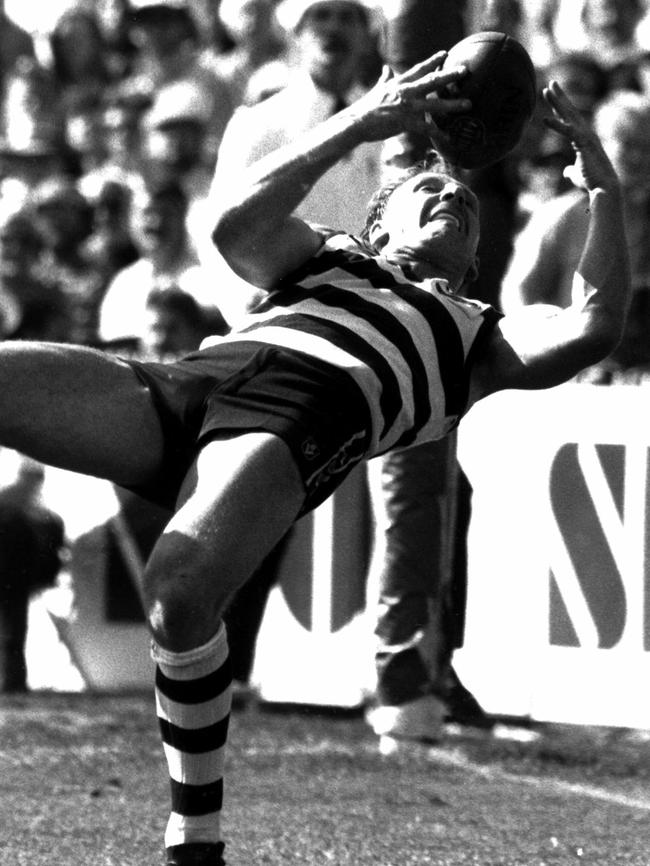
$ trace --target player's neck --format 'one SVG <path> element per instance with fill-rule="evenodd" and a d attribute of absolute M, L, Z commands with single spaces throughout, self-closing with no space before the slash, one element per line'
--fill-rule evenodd
<path fill-rule="evenodd" d="M 421 282 L 433 279 L 439 279 L 446 280 L 452 288 L 458 283 L 458 275 L 450 273 L 446 268 L 438 263 L 434 263 L 419 257 L 412 256 L 407 251 L 395 250 L 388 255 L 387 257 L 390 262 L 399 266 L 407 277 L 414 282 Z"/>

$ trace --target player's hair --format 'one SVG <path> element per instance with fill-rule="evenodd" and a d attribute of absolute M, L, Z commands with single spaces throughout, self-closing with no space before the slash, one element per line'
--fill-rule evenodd
<path fill-rule="evenodd" d="M 409 179 L 425 172 L 443 175 L 464 182 L 459 169 L 452 163 L 436 152 L 433 152 L 430 156 L 407 167 L 381 186 L 370 199 L 367 210 L 365 223 L 360 234 L 361 239 L 371 250 L 373 247 L 369 240 L 369 234 L 372 227 L 376 222 L 380 221 L 385 211 L 387 203 L 394 191 Z"/>

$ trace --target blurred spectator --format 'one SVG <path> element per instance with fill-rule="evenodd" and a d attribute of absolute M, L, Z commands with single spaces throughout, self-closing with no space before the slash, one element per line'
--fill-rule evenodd
<path fill-rule="evenodd" d="M 621 182 L 634 292 L 627 330 L 620 345 L 611 357 L 581 377 L 602 382 L 635 376 L 634 370 L 650 370 L 650 325 L 648 297 L 650 286 L 650 246 L 647 242 L 650 221 L 650 98 L 633 91 L 617 91 L 598 107 L 594 116 L 594 123 Z M 585 194 L 579 190 L 572 190 L 538 207 L 516 241 L 514 253 L 503 285 L 502 306 L 507 314 L 524 305 L 539 303 L 567 307 L 570 301 L 573 272 L 580 256 L 580 245 L 586 237 L 588 217 Z"/>
<path fill-rule="evenodd" d="M 65 129 L 65 142 L 69 152 L 70 171 L 76 175 L 88 174 L 103 165 L 107 157 L 103 125 L 104 100 L 101 94 L 93 90 L 78 90 L 66 100 L 64 121 Z"/>
<path fill-rule="evenodd" d="M 206 337 L 213 334 L 213 325 L 200 306 L 192 297 L 182 290 L 173 288 L 153 290 L 148 296 L 146 302 L 146 319 L 140 355 L 149 359 L 165 361 L 176 359 L 197 349 Z"/>
<path fill-rule="evenodd" d="M 216 303 L 211 275 L 200 265 L 187 230 L 186 222 L 188 198 L 180 184 L 169 181 L 153 181 L 136 193 L 133 204 L 131 233 L 140 255 L 135 262 L 117 273 L 107 289 L 100 311 L 100 338 L 105 343 L 120 341 L 139 343 L 147 332 L 147 300 L 152 290 L 179 290 L 193 297 L 208 318 L 211 334 L 224 334 L 227 330 L 227 326 Z"/>
<path fill-rule="evenodd" d="M 57 21 L 49 37 L 52 71 L 65 110 L 70 99 L 76 100 L 80 92 L 84 94 L 100 94 L 113 79 L 108 61 L 107 47 L 97 17 L 91 9 L 76 5 L 64 11 Z"/>
<path fill-rule="evenodd" d="M 338 38 L 335 34 L 324 53 L 320 53 L 323 46 L 322 37 L 314 41 L 310 35 L 314 29 L 312 12 L 304 14 L 307 7 L 312 5 L 299 0 L 284 0 L 276 4 L 276 19 L 285 35 L 286 54 L 261 66 L 250 75 L 248 84 L 246 102 L 251 105 L 264 100 L 296 82 L 296 75 L 309 69 L 313 80 L 317 81 L 320 75 L 317 66 L 328 53 L 330 62 L 338 50 L 345 59 L 346 52 L 344 44 L 337 45 Z M 381 71 L 380 43 L 383 35 L 382 26 L 385 18 L 379 4 L 366 0 L 356 4 L 365 10 L 365 26 L 356 34 L 360 40 L 355 48 L 356 62 L 355 80 L 358 87 L 367 88 L 376 81 Z M 330 14 L 324 13 L 324 30 L 329 29 L 326 20 Z M 314 3 L 314 10 L 317 20 L 321 15 Z M 324 71 L 325 81 L 331 77 L 331 72 Z M 307 21 L 308 27 L 302 26 Z M 343 65 L 345 70 L 347 58 Z"/>
<path fill-rule="evenodd" d="M 150 110 L 144 115 L 142 123 L 142 148 L 143 170 L 181 184 L 188 198 L 186 222 L 191 241 L 202 263 L 213 261 L 215 254 L 210 234 L 212 220 L 210 191 L 214 169 L 214 157 L 209 144 L 208 132 L 210 121 L 210 110 L 202 90 L 189 81 L 167 85 L 159 91 Z"/>
<path fill-rule="evenodd" d="M 28 202 L 34 190 L 43 182 L 53 176 L 59 175 L 65 170 L 67 163 L 60 145 L 50 139 L 34 135 L 30 140 L 24 142 L 12 141 L 6 138 L 0 139 L 0 219 L 4 218 Z"/>
<path fill-rule="evenodd" d="M 103 161 L 93 167 L 81 166 L 82 176 L 79 181 L 82 191 L 88 190 L 91 195 L 96 195 L 99 188 L 107 181 L 116 181 L 134 190 L 140 183 L 144 162 L 142 120 L 145 114 L 151 106 L 151 98 L 134 91 L 131 83 L 123 82 L 109 89 L 103 96 L 97 132 L 102 136 Z"/>
<path fill-rule="evenodd" d="M 639 41 L 639 27 L 647 11 L 645 0 L 545 0 L 534 4 L 531 31 L 537 35 L 534 59 L 538 65 L 547 65 L 557 55 L 566 51 L 584 51 L 596 59 L 607 72 L 610 78 L 610 90 L 615 87 L 625 89 L 634 86 L 635 65 L 646 49 Z"/>
<path fill-rule="evenodd" d="M 16 479 L 0 491 L 0 692 L 19 692 L 28 690 L 25 652 L 30 598 L 36 593 L 54 585 L 62 564 L 62 558 L 65 548 L 64 524 L 60 516 L 45 507 L 41 499 L 44 470 L 41 464 L 28 458 L 20 458 Z"/>
<path fill-rule="evenodd" d="M 220 0 L 189 0 L 195 18 L 201 31 L 205 48 L 214 56 L 225 54 L 233 48 L 234 44 L 223 23 L 220 16 Z"/>
<path fill-rule="evenodd" d="M 138 250 L 133 240 L 130 229 L 130 213 L 133 194 L 133 190 L 122 181 L 106 177 L 95 188 L 88 184 L 82 189 L 93 209 L 93 225 L 92 232 L 83 245 L 83 251 L 97 275 L 101 284 L 102 295 L 116 273 L 136 261 L 139 256 Z"/>
<path fill-rule="evenodd" d="M 211 119 L 211 108 L 203 90 L 193 83 L 186 81 L 167 85 L 157 93 L 151 108 L 143 117 L 142 130 L 142 152 L 145 170 L 181 184 L 188 198 L 188 230 L 196 246 L 209 241 L 210 214 L 206 209 L 214 167 L 214 156 L 208 149 L 208 136 Z"/>
<path fill-rule="evenodd" d="M 33 37 L 10 18 L 6 13 L 4 0 L 0 0 L 0 100 L 2 99 L 5 89 L 7 79 L 15 67 L 19 58 L 24 57 L 35 58 L 35 47 Z"/>
<path fill-rule="evenodd" d="M 50 64 L 64 126 L 66 144 L 74 161 L 70 169 L 77 175 L 90 171 L 103 162 L 106 156 L 101 122 L 105 95 L 116 77 L 110 67 L 108 48 L 97 16 L 91 8 L 77 4 L 67 9 L 61 14 L 49 36 Z"/>
<path fill-rule="evenodd" d="M 131 5 L 129 0 L 91 0 L 103 40 L 106 63 L 112 80 L 120 80 L 129 74 L 137 50 L 130 31 L 130 23 Z"/>
<path fill-rule="evenodd" d="M 372 41 L 369 10 L 371 3 L 364 0 L 320 0 L 316 2 L 285 0 L 278 8 L 279 19 L 290 29 L 286 37 L 294 40 L 300 64 L 293 72 L 286 88 L 258 105 L 239 108 L 229 124 L 220 149 L 214 187 L 218 191 L 238 182 L 238 172 L 279 147 L 292 141 L 296 135 L 323 120 L 363 93 L 365 86 L 359 78 Z M 315 221 L 356 231 L 362 224 L 366 206 L 379 179 L 381 152 L 381 145 L 365 144 L 357 148 L 348 159 L 333 166 L 301 204 L 298 213 Z"/>
<path fill-rule="evenodd" d="M 278 148 L 291 142 L 300 132 L 312 127 L 364 92 L 365 88 L 359 79 L 372 37 L 371 30 L 375 20 L 371 14 L 375 9 L 370 0 L 348 0 L 312 2 L 308 0 L 284 0 L 277 9 L 278 18 L 283 24 L 290 53 L 298 58 L 299 63 L 291 72 L 289 83 L 274 95 L 255 105 L 239 107 L 228 125 L 220 148 L 212 189 L 215 196 L 226 194 L 238 181 L 239 173 L 254 162 Z M 299 215 L 316 222 L 356 231 L 363 223 L 366 206 L 380 179 L 382 145 L 366 143 L 357 148 L 344 160 L 333 166 L 317 183 L 299 207 Z M 254 288 L 243 283 L 219 259 L 212 245 L 200 245 L 200 257 L 215 273 L 215 283 L 220 292 L 220 301 L 230 323 L 255 302 L 258 294 Z"/>
<path fill-rule="evenodd" d="M 215 157 L 226 124 L 231 116 L 233 108 L 229 89 L 216 70 L 213 57 L 202 49 L 199 31 L 189 6 L 185 0 L 132 0 L 132 35 L 138 49 L 130 78 L 135 91 L 152 97 L 162 86 L 175 82 L 190 82 L 202 90 L 210 106 L 210 145 Z"/>
<path fill-rule="evenodd" d="M 2 137 L 1 148 L 3 159 L 3 204 L 11 209 L 18 205 L 35 183 L 47 177 L 59 166 L 66 166 L 63 114 L 60 110 L 55 83 L 52 75 L 33 58 L 22 56 L 5 82 L 5 92 L 2 108 Z"/>
<path fill-rule="evenodd" d="M 47 274 L 57 282 L 67 297 L 70 314 L 70 330 L 67 341 L 85 344 L 94 344 L 97 340 L 97 318 L 102 289 L 101 279 L 84 251 L 84 245 L 93 230 L 93 213 L 91 205 L 81 193 L 72 179 L 65 177 L 53 177 L 36 188 L 32 195 L 36 224 L 44 240 L 45 245 L 43 266 Z"/>
<path fill-rule="evenodd" d="M 219 16 L 226 31 L 233 43 L 233 47 L 217 59 L 217 69 L 230 88 L 234 107 L 258 101 L 258 94 L 249 93 L 249 81 L 257 70 L 264 67 L 266 75 L 270 70 L 269 64 L 279 60 L 282 64 L 286 63 L 286 42 L 274 16 L 276 0 L 221 0 L 219 7 Z"/>
<path fill-rule="evenodd" d="M 582 51 L 566 51 L 557 55 L 544 70 L 541 76 L 545 81 L 554 79 L 558 81 L 575 106 L 587 117 L 592 118 L 596 108 L 608 93 L 609 85 L 607 74 L 600 63 L 589 53 Z"/>
<path fill-rule="evenodd" d="M 13 339 L 25 339 L 59 341 L 67 339 L 70 329 L 70 323 L 66 296 L 55 281 L 48 277 L 41 266 L 41 262 L 45 247 L 44 239 L 36 227 L 33 211 L 28 206 L 7 217 L 0 226 L 0 298 L 10 298 L 16 305 L 15 322 L 7 322 L 6 312 L 3 308 L 1 332 Z"/>

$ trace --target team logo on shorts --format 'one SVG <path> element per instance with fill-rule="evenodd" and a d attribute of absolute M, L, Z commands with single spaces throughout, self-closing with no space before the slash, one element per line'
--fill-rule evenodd
<path fill-rule="evenodd" d="M 323 484 L 329 484 L 336 479 L 336 476 L 347 471 L 352 466 L 364 457 L 366 449 L 366 430 L 355 434 L 346 442 L 339 449 L 323 468 L 319 470 L 307 480 L 307 486 L 309 490 L 313 491 Z"/>
<path fill-rule="evenodd" d="M 320 455 L 320 449 L 313 437 L 309 437 L 303 441 L 301 447 L 302 452 L 306 459 L 310 460 L 314 459 Z"/>

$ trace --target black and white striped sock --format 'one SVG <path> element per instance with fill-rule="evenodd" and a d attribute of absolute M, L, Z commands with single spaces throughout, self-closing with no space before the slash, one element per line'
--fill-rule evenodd
<path fill-rule="evenodd" d="M 153 643 L 152 656 L 156 664 L 156 708 L 171 781 L 171 812 L 165 835 L 165 847 L 188 843 L 220 841 L 220 818 L 223 796 L 223 769 L 230 713 L 232 680 L 225 627 L 222 623 L 217 633 L 207 644 L 186 652 L 174 653 Z"/>

